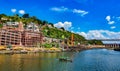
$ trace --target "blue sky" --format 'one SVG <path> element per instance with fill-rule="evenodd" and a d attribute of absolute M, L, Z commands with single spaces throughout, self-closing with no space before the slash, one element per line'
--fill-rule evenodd
<path fill-rule="evenodd" d="M 120 38 L 120 27 L 119 29 L 120 23 L 120 1 L 118 0 L 0 0 L 0 14 L 3 13 L 7 14 L 8 15 L 12 15 L 15 13 L 17 13 L 21 15 L 25 13 L 29 13 L 31 16 L 35 16 L 40 19 L 42 20 L 46 20 L 55 24 L 53 25 L 59 28 L 62 27 L 63 27 L 67 30 L 77 33 L 84 36 L 85 38 L 90 39 L 110 38 Z"/>

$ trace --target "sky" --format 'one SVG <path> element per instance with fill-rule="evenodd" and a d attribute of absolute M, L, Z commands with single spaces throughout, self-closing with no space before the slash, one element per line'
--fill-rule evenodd
<path fill-rule="evenodd" d="M 3 14 L 11 15 L 18 14 L 22 15 L 26 13 L 28 13 L 32 16 L 36 16 L 38 18 L 42 20 L 46 20 L 49 22 L 53 23 L 55 27 L 59 27 L 57 28 L 63 27 L 67 30 L 72 32 L 77 33 L 84 36 L 87 39 L 120 39 L 120 4 L 120 0 L 0 0 L 0 14 L 5 13 Z"/>

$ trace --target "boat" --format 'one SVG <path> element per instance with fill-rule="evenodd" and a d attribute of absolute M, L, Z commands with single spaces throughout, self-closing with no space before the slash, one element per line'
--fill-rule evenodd
<path fill-rule="evenodd" d="M 59 62 L 60 61 L 72 62 L 72 59 L 71 59 L 67 57 L 63 57 L 59 58 Z"/>
<path fill-rule="evenodd" d="M 120 48 L 116 48 L 113 50 L 117 51 L 120 51 Z"/>

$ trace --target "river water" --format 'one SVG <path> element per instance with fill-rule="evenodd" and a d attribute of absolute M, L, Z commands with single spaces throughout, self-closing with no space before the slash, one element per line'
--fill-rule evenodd
<path fill-rule="evenodd" d="M 120 71 L 120 52 L 111 50 L 103 49 L 90 49 L 92 50 L 87 50 L 79 52 L 70 52 L 54 53 L 45 53 L 29 54 L 22 54 L 6 55 L 0 55 L 0 71 Z M 73 59 L 73 62 L 62 62 L 57 59 L 62 56 L 66 56 Z"/>

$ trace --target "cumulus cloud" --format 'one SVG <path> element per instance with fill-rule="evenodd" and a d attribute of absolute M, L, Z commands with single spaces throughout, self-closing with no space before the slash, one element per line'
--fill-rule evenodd
<path fill-rule="evenodd" d="M 76 32 L 80 35 L 81 35 L 87 39 L 89 39 L 87 37 L 87 33 L 83 32 Z"/>
<path fill-rule="evenodd" d="M 54 7 L 50 8 L 50 10 L 59 12 L 66 11 L 69 9 L 63 6 L 60 7 Z"/>
<path fill-rule="evenodd" d="M 25 11 L 23 10 L 19 10 L 20 15 L 21 14 L 25 14 Z"/>
<path fill-rule="evenodd" d="M 64 21 L 66 22 L 61 23 L 63 22 L 59 22 L 53 25 L 56 27 L 59 28 L 64 27 L 67 31 L 71 26 L 72 28 L 72 22 Z"/>
<path fill-rule="evenodd" d="M 114 21 L 109 21 L 108 24 L 114 24 L 116 22 Z"/>
<path fill-rule="evenodd" d="M 87 13 L 88 15 L 88 12 L 83 10 L 78 9 L 80 10 L 77 9 L 73 9 L 73 13 L 76 13 L 81 15 L 82 16 L 86 15 Z"/>
<path fill-rule="evenodd" d="M 106 20 L 109 21 L 110 21 L 111 17 L 110 16 L 106 16 Z"/>
<path fill-rule="evenodd" d="M 115 23 L 115 21 L 111 21 L 111 16 L 106 16 L 106 20 L 108 21 L 108 25 L 109 23 L 110 25 Z"/>
<path fill-rule="evenodd" d="M 79 32 L 77 33 L 83 36 L 87 39 L 120 39 L 120 38 L 119 34 L 120 36 L 120 32 L 116 32 L 105 30 L 91 30 L 86 33 L 84 32 Z"/>
<path fill-rule="evenodd" d="M 17 10 L 15 9 L 11 9 L 11 12 L 15 13 Z"/>

